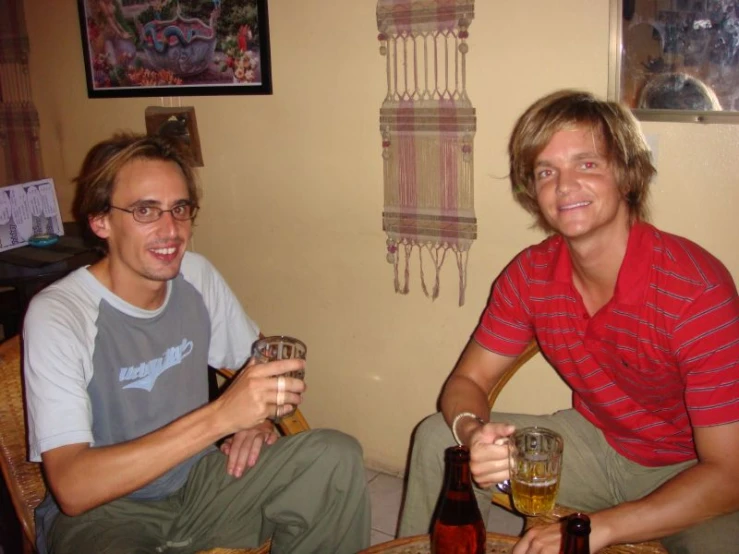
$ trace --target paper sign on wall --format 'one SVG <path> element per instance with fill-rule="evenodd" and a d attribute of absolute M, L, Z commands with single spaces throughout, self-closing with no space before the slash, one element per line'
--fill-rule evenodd
<path fill-rule="evenodd" d="M 51 234 L 64 235 L 64 230 L 54 186 L 53 178 L 0 187 L 0 252 L 14 248 L 26 245 L 31 236 L 37 234 Z"/>

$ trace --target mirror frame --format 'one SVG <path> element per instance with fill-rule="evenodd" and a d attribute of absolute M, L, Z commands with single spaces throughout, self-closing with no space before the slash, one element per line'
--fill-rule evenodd
<path fill-rule="evenodd" d="M 614 101 L 630 103 L 624 99 L 622 85 L 622 61 L 624 54 L 624 2 L 631 10 L 638 10 L 637 6 L 648 2 L 655 4 L 660 0 L 610 0 L 610 9 L 609 55 L 608 98 Z M 667 121 L 705 123 L 739 123 L 739 111 L 733 110 L 716 110 L 704 111 L 685 109 L 645 109 L 630 105 L 631 110 L 640 121 Z M 718 0 L 735 5 L 739 18 L 739 0 Z M 732 70 L 735 74 L 735 78 L 739 80 L 739 62 Z M 716 0 L 703 0 L 707 2 Z"/>

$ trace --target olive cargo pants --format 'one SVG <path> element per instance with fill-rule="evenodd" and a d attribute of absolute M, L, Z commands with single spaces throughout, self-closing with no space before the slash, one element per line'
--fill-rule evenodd
<path fill-rule="evenodd" d="M 353 554 L 369 545 L 370 531 L 370 509 L 360 444 L 354 438 L 333 430 L 314 430 L 277 440 L 274 445 L 263 447 L 257 464 L 237 479 L 226 474 L 226 457 L 220 452 L 209 453 L 193 467 L 186 483 L 178 492 L 163 500 L 147 502 L 119 499 L 76 517 L 57 516 L 48 535 L 49 551 L 54 554 L 130 554 L 164 552 L 172 554 L 187 554 L 215 547 L 242 548 L 257 547 L 271 536 L 273 554 L 323 553 Z"/>

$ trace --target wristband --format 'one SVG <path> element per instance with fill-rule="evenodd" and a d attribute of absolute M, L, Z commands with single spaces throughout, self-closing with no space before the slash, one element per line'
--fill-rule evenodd
<path fill-rule="evenodd" d="M 486 422 L 481 418 L 475 414 L 471 412 L 462 412 L 455 416 L 452 422 L 451 429 L 454 438 L 458 445 L 462 446 L 462 442 L 459 438 L 456 429 L 458 423 L 461 419 L 466 418 L 472 418 L 478 421 L 481 425 L 485 425 Z"/>

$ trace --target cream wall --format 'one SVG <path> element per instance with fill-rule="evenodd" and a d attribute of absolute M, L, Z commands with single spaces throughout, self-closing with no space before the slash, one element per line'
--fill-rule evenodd
<path fill-rule="evenodd" d="M 582 87 L 604 95 L 607 89 L 608 7 L 607 0 L 522 0 L 514 2 L 478 0 L 469 39 L 468 90 L 477 111 L 475 181 L 479 236 L 471 251 L 466 306 L 458 308 L 456 270 L 452 263 L 443 269 L 441 298 L 432 303 L 422 295 L 415 260 L 409 296 L 394 294 L 391 267 L 385 260 L 385 238 L 381 230 L 382 182 L 378 112 L 384 93 L 384 59 L 378 53 L 374 0 L 270 0 L 270 15 L 274 84 L 273 96 L 185 97 L 171 102 L 196 107 L 205 164 L 201 171 L 204 195 L 193 247 L 210 258 L 223 273 L 247 309 L 267 333 L 295 334 L 309 344 L 308 385 L 304 411 L 313 427 L 334 426 L 360 438 L 369 464 L 395 471 L 403 471 L 411 431 L 418 421 L 434 410 L 438 392 L 475 325 L 497 272 L 523 247 L 544 237 L 528 228 L 529 218 L 515 206 L 507 189 L 505 144 L 515 118 L 534 98 L 559 87 Z M 88 147 L 119 127 L 143 131 L 146 105 L 169 105 L 170 99 L 87 99 L 75 1 L 25 0 L 32 49 L 31 68 L 34 94 L 42 122 L 42 149 L 46 170 L 55 180 L 63 209 L 68 211 L 73 190 L 70 183 Z M 736 279 L 739 274 L 736 213 L 739 209 L 739 127 L 647 122 L 644 127 L 658 152 L 659 178 L 654 188 L 654 221 L 666 230 L 689 236 L 722 259 Z M 541 359 L 511 381 L 499 400 L 500 409 L 533 412 L 549 411 L 569 404 L 569 393 Z"/>

